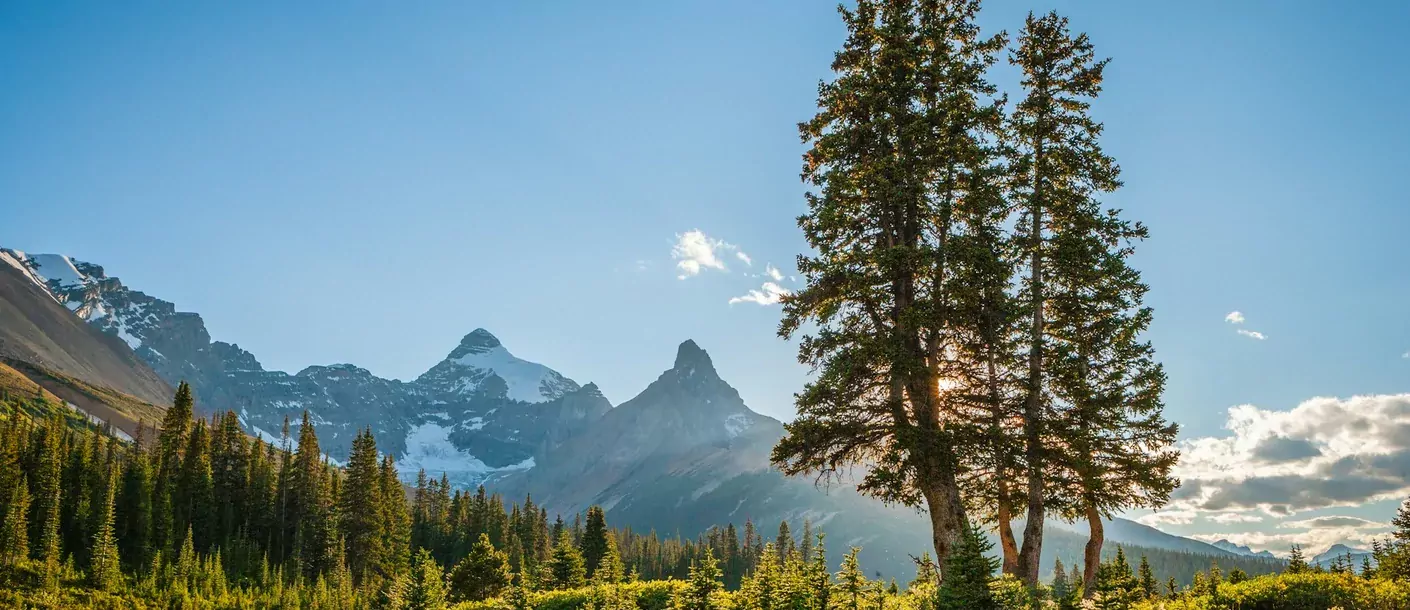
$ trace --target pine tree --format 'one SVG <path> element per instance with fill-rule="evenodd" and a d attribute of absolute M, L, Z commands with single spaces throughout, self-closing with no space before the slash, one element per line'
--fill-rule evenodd
<path fill-rule="evenodd" d="M 141 448 L 139 441 L 127 455 L 127 463 L 122 475 L 120 495 L 117 506 L 118 534 L 120 554 L 127 566 L 132 567 L 143 566 L 148 562 L 152 548 L 152 505 L 153 497 L 152 474 L 148 451 Z"/>
<path fill-rule="evenodd" d="M 466 557 L 453 568 L 449 577 L 449 598 L 450 602 L 471 601 L 478 601 L 498 596 L 511 584 L 512 575 L 507 554 L 494 548 L 487 534 L 481 533 L 477 542 Z"/>
<path fill-rule="evenodd" d="M 549 564 L 550 587 L 554 589 L 569 589 L 584 586 L 586 582 L 586 567 L 582 554 L 572 542 L 571 534 L 566 528 L 562 528 L 558 533 Z"/>
<path fill-rule="evenodd" d="M 1125 610 L 1129 608 L 1135 596 L 1133 591 L 1137 586 L 1131 574 L 1129 565 L 1125 561 L 1124 555 L 1119 546 L 1116 560 L 1102 563 L 1098 571 L 1098 576 L 1091 591 L 1087 596 L 1090 600 L 1093 608 L 1099 610 Z"/>
<path fill-rule="evenodd" d="M 594 576 L 598 567 L 607 551 L 608 539 L 609 535 L 605 519 L 605 513 L 600 506 L 595 505 L 588 508 L 586 523 L 582 537 L 581 547 L 586 564 L 587 576 L 590 578 Z"/>
<path fill-rule="evenodd" d="M 844 601 L 841 607 L 847 610 L 863 610 L 864 596 L 868 587 L 868 582 L 858 563 L 857 556 L 860 549 L 854 546 L 845 556 L 840 571 L 836 574 L 840 593 Z"/>
<path fill-rule="evenodd" d="M 157 441 L 156 481 L 154 486 L 152 514 L 152 535 L 155 549 L 172 549 L 177 537 L 173 499 L 181 476 L 184 453 L 189 442 L 189 436 L 194 417 L 194 401 L 190 386 L 183 381 L 178 386 L 172 407 L 166 410 Z"/>
<path fill-rule="evenodd" d="M 625 570 L 615 537 L 610 531 L 606 533 L 607 548 L 592 578 L 595 583 L 602 584 L 612 584 L 622 582 L 625 578 Z"/>
<path fill-rule="evenodd" d="M 1248 580 L 1248 574 L 1243 570 L 1236 567 L 1229 572 L 1228 581 L 1231 584 L 1237 584 Z"/>
<path fill-rule="evenodd" d="M 788 523 L 786 520 L 780 522 L 775 543 L 780 562 L 784 561 L 795 549 L 795 541 L 791 534 Z"/>
<path fill-rule="evenodd" d="M 1301 545 L 1293 544 L 1291 548 L 1285 573 L 1294 574 L 1305 573 L 1309 571 L 1309 566 L 1306 560 Z"/>
<path fill-rule="evenodd" d="M 721 580 L 722 573 L 712 551 L 706 547 L 704 554 L 699 560 L 691 563 L 686 587 L 677 601 L 673 606 L 676 610 L 708 610 L 712 608 L 710 597 L 713 593 L 723 590 L 723 584 Z"/>
<path fill-rule="evenodd" d="M 440 566 L 426 549 L 420 549 L 412 560 L 411 573 L 404 597 L 404 610 L 443 610 L 446 606 L 446 596 L 443 573 Z"/>
<path fill-rule="evenodd" d="M 100 511 L 103 516 L 94 535 L 89 556 L 89 579 L 92 586 L 97 589 L 107 591 L 116 588 L 121 582 L 120 560 L 114 532 L 115 512 L 115 486 L 108 485 L 101 503 Z M 110 479 L 116 479 L 117 472 L 110 472 Z"/>
<path fill-rule="evenodd" d="M 403 573 L 409 564 L 412 533 L 412 522 L 402 485 L 392 457 L 388 455 L 383 458 L 380 469 L 382 506 L 380 510 L 384 538 L 381 544 L 383 552 L 381 565 L 377 567 L 381 576 L 387 578 Z"/>
<path fill-rule="evenodd" d="M 1138 571 L 1138 578 L 1141 596 L 1146 599 L 1150 599 L 1158 596 L 1158 585 L 1155 579 L 1153 572 L 1146 556 L 1142 555 Z"/>
<path fill-rule="evenodd" d="M 807 193 L 808 212 L 798 223 L 817 255 L 800 257 L 798 266 L 807 286 L 785 298 L 780 334 L 787 339 L 807 327 L 818 331 L 802 340 L 798 358 L 820 371 L 797 397 L 798 418 L 786 425 L 787 435 L 774 447 L 772 462 L 786 474 L 832 476 L 858 464 L 867 470 L 857 489 L 882 500 L 927 508 L 936 558 L 943 566 L 968 521 L 960 491 L 962 428 L 943 423 L 957 401 L 939 390 L 954 357 L 948 290 L 955 278 L 949 238 L 956 233 L 954 208 L 968 198 L 975 168 L 987 165 L 981 157 L 991 87 L 982 78 L 1004 38 L 981 39 L 974 24 L 978 0 L 931 2 L 858 0 L 855 9 L 840 9 L 849 36 L 833 61 L 834 80 L 820 84 L 817 114 L 799 128 L 810 149 L 804 156 L 803 179 L 817 190 Z"/>
<path fill-rule="evenodd" d="M 924 552 L 920 558 L 916 560 L 917 568 L 917 573 L 913 580 L 908 583 L 908 588 L 915 588 L 920 585 L 928 585 L 933 586 L 939 583 L 939 572 L 934 562 L 928 552 Z"/>
<path fill-rule="evenodd" d="M 64 425 L 60 419 L 49 419 L 41 435 L 37 450 L 37 465 L 34 473 L 34 490 L 31 508 L 30 527 L 34 532 L 31 538 L 34 542 L 33 549 L 40 566 L 41 584 L 44 588 L 49 589 L 57 586 L 61 562 L 60 533 L 61 493 L 61 458 L 63 447 Z"/>
<path fill-rule="evenodd" d="M 944 578 L 936 594 L 936 609 L 970 610 L 1000 609 L 989 587 L 994 571 L 998 568 L 998 561 L 986 555 L 992 548 L 992 543 L 987 540 L 979 529 L 967 524 L 964 536 L 948 558 L 944 568 Z"/>
<path fill-rule="evenodd" d="M 1066 517 L 1086 519 L 1091 533 L 1085 556 L 1084 584 L 1091 588 L 1103 543 L 1102 516 L 1127 507 L 1163 505 L 1178 482 L 1169 474 L 1179 456 L 1171 448 L 1177 428 L 1162 419 L 1160 398 L 1166 379 L 1149 343 L 1139 337 L 1150 325 L 1151 309 L 1141 304 L 1147 288 L 1127 262 L 1133 251 L 1130 244 L 1147 236 L 1146 227 L 1121 219 L 1115 210 L 1103 210 L 1095 195 L 1117 190 L 1119 169 L 1097 144 L 1103 127 L 1089 116 L 1090 101 L 1100 93 L 1105 60 L 1096 60 L 1086 34 L 1072 35 L 1066 19 L 1052 14 L 1029 17 L 1010 61 L 1023 71 L 1024 99 L 1017 105 L 1012 124 L 1019 146 L 1017 197 L 1025 201 L 1018 237 L 1028 255 L 1030 276 L 1025 283 L 1031 323 L 1029 397 L 1024 416 L 1030 455 L 1029 520 L 1023 555 L 1027 556 L 1030 531 L 1041 528 L 1045 463 L 1058 462 L 1076 482 L 1077 494 L 1066 511 Z M 1062 453 L 1044 450 L 1045 434 L 1066 439 Z"/>
<path fill-rule="evenodd" d="M 27 476 L 19 472 L 19 478 L 12 479 L 11 488 L 7 491 L 3 521 L 0 521 L 0 567 L 14 567 L 28 560 L 29 554 L 28 512 L 31 503 Z"/>
<path fill-rule="evenodd" d="M 1056 603 L 1058 610 L 1076 610 L 1078 601 L 1079 592 L 1070 579 L 1063 564 L 1060 559 L 1055 559 L 1054 576 L 1051 586 L 1051 597 Z"/>
<path fill-rule="evenodd" d="M 383 486 L 376 445 L 370 429 L 359 432 L 353 441 L 346 469 L 346 478 L 341 497 L 341 529 L 346 539 L 347 565 L 355 583 L 361 584 L 378 572 L 384 562 L 383 549 L 387 536 L 382 494 Z"/>
<path fill-rule="evenodd" d="M 216 526 L 212 476 L 210 458 L 209 431 L 204 421 L 197 421 L 196 425 L 192 427 L 172 502 L 175 515 L 173 522 L 178 529 L 191 528 L 197 537 L 193 542 L 197 549 L 204 552 L 215 541 L 211 539 Z"/>

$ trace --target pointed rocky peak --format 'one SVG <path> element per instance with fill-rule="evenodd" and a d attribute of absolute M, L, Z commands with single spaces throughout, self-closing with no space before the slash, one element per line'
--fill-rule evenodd
<path fill-rule="evenodd" d="M 589 382 L 580 388 L 579 393 L 585 396 L 598 397 L 605 398 L 600 389 L 594 382 Z"/>
<path fill-rule="evenodd" d="M 699 347 L 693 340 L 686 340 L 679 346 L 673 369 L 677 373 L 683 378 L 693 378 L 697 377 L 718 378 L 717 373 L 707 352 Z"/>
<path fill-rule="evenodd" d="M 502 346 L 501 342 L 490 332 L 482 328 L 478 328 L 463 337 L 456 349 L 447 357 L 452 360 L 473 354 L 482 354 Z"/>

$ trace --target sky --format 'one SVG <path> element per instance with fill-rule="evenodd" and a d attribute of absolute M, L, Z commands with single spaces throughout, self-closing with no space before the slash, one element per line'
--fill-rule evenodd
<path fill-rule="evenodd" d="M 670 365 L 677 343 L 694 338 L 753 409 L 786 420 L 809 370 L 795 361 L 796 344 L 777 338 L 777 293 L 798 288 L 793 261 L 807 249 L 794 219 L 805 211 L 797 123 L 808 118 L 844 30 L 830 2 L 782 0 L 776 2 L 298 3 L 7 3 L 0 6 L 0 246 L 65 254 L 102 265 L 126 284 L 201 314 L 214 337 L 248 348 L 268 368 L 294 372 L 310 364 L 353 362 L 383 376 L 410 380 L 437 362 L 477 326 L 492 330 L 514 354 L 599 386 L 615 404 L 631 398 Z M 1171 531 L 1283 550 L 1294 540 L 1365 542 L 1410 487 L 1410 245 L 1410 202 L 1403 183 L 1409 148 L 1410 3 L 1248 2 L 1159 3 L 990 0 L 979 19 L 984 31 L 1016 33 L 1028 11 L 1059 10 L 1112 61 L 1093 115 L 1107 125 L 1103 145 L 1122 167 L 1125 187 L 1105 200 L 1152 229 L 1136 257 L 1156 313 L 1149 336 L 1169 374 L 1166 414 L 1182 426 L 1185 488 L 1169 508 L 1141 519 Z M 1001 61 L 990 77 L 1017 97 L 1015 72 Z M 1348 489 L 1308 492 L 1316 481 L 1362 481 Z M 1259 491 L 1257 498 L 1230 498 L 1235 488 Z"/>

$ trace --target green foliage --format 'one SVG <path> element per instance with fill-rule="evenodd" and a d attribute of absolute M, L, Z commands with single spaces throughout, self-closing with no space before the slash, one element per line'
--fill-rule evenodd
<path fill-rule="evenodd" d="M 976 526 L 966 525 L 962 538 L 946 561 L 944 568 L 944 578 L 936 592 L 936 608 L 940 610 L 963 610 L 967 609 L 982 610 L 1000 608 L 990 589 L 990 582 L 999 561 L 987 555 L 993 546 Z"/>
<path fill-rule="evenodd" d="M 466 557 L 452 569 L 449 579 L 449 599 L 454 602 L 467 601 L 478 601 L 498 596 L 511 584 L 512 575 L 507 554 L 494 548 L 487 534 L 482 533 L 479 539 Z"/>
<path fill-rule="evenodd" d="M 1293 544 L 1291 548 L 1285 572 L 1289 574 L 1297 574 L 1309 572 L 1309 566 L 1305 558 L 1301 545 Z"/>
<path fill-rule="evenodd" d="M 1347 574 L 1316 574 L 1303 572 L 1260 576 L 1238 583 L 1226 582 L 1218 586 L 1217 593 L 1189 594 L 1170 600 L 1156 600 L 1139 603 L 1132 607 L 1138 610 L 1325 610 L 1333 608 L 1375 610 L 1410 610 L 1410 583 L 1385 579 L 1366 579 Z"/>
<path fill-rule="evenodd" d="M 548 582 L 544 583 L 547 588 L 558 589 L 568 589 L 581 587 L 586 584 L 586 567 L 584 559 L 581 553 L 573 543 L 570 532 L 563 530 L 558 534 L 556 542 L 552 550 L 552 556 L 548 563 Z"/>
<path fill-rule="evenodd" d="M 443 570 L 428 551 L 423 549 L 414 556 L 404 598 L 404 602 L 399 610 L 440 610 L 446 607 L 446 595 Z"/>

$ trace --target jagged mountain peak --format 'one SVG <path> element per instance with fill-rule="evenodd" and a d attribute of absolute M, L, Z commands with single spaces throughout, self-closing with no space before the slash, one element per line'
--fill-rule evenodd
<path fill-rule="evenodd" d="M 706 351 L 698 346 L 693 340 L 688 339 L 679 345 L 672 370 L 687 378 L 703 375 L 707 377 L 718 378 L 712 361 Z"/>
<path fill-rule="evenodd" d="M 454 360 L 472 354 L 482 354 L 503 346 L 500 340 L 487 330 L 483 328 L 477 328 L 462 338 L 458 346 L 448 355 L 448 359 Z"/>

